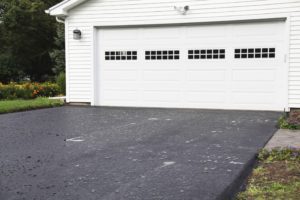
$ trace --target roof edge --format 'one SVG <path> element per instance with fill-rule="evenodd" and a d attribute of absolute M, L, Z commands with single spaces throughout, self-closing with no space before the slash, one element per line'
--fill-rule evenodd
<path fill-rule="evenodd" d="M 53 16 L 66 16 L 68 15 L 68 11 L 78 5 L 82 3 L 87 0 L 65 0 L 53 6 L 47 10 L 45 10 L 45 13 L 49 14 Z"/>

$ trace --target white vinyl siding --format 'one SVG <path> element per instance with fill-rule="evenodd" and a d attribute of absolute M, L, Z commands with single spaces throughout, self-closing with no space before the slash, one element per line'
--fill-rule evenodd
<path fill-rule="evenodd" d="M 69 12 L 66 25 L 67 35 L 67 46 L 68 100 L 71 102 L 92 102 L 93 78 L 92 72 L 93 70 L 93 26 L 111 26 L 134 25 L 174 24 L 185 23 L 197 23 L 231 21 L 249 20 L 275 18 L 290 17 L 290 41 L 289 56 L 286 61 L 289 62 L 289 107 L 300 107 L 300 0 L 188 0 L 180 1 L 176 0 L 89 0 L 84 3 L 74 8 Z M 185 15 L 181 15 L 174 10 L 174 6 L 183 6 L 190 5 L 190 11 Z M 82 31 L 82 39 L 78 41 L 73 39 L 73 30 L 77 28 Z"/>

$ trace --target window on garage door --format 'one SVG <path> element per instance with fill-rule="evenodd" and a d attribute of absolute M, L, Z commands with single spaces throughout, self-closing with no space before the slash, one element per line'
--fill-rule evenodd
<path fill-rule="evenodd" d="M 105 51 L 105 60 L 112 60 L 110 61 L 117 60 L 137 60 L 137 51 Z"/>
<path fill-rule="evenodd" d="M 150 51 L 145 51 L 145 59 L 148 60 L 179 60 L 180 58 L 180 51 L 178 50 L 148 50 Z"/>
<path fill-rule="evenodd" d="M 195 50 L 189 50 L 188 53 L 188 59 L 225 59 L 226 57 L 226 50 L 224 49 L 199 49 Z"/>
<path fill-rule="evenodd" d="M 238 59 L 251 59 L 268 58 L 275 58 L 276 56 L 276 48 L 241 48 L 239 49 L 235 49 L 235 58 Z"/>

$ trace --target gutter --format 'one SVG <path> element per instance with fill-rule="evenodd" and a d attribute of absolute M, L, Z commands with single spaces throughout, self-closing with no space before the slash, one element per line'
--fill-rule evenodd
<path fill-rule="evenodd" d="M 51 11 L 64 4 L 70 1 L 71 0 L 67 0 L 63 1 L 55 5 L 47 10 L 44 11 L 48 14 L 50 14 Z"/>
<path fill-rule="evenodd" d="M 73 7 L 78 5 L 82 3 L 87 0 L 65 0 L 57 4 L 46 10 L 45 9 L 45 13 L 52 15 L 59 16 L 67 16 L 67 12 L 68 10 L 73 8 Z M 54 11 L 56 11 L 54 15 L 52 12 Z M 58 11 L 56 10 L 59 9 Z"/>
<path fill-rule="evenodd" d="M 65 21 L 65 20 L 58 17 L 56 17 L 56 21 L 60 23 L 63 23 L 64 25 Z"/>

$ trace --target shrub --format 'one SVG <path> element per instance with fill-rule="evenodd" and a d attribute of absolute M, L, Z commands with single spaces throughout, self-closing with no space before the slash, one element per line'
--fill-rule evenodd
<path fill-rule="evenodd" d="M 288 117 L 283 116 L 281 117 L 280 118 L 278 122 L 278 125 L 280 129 L 285 129 L 296 130 L 300 129 L 300 125 L 297 125 L 289 123 L 288 119 L 286 118 Z"/>
<path fill-rule="evenodd" d="M 7 85 L 4 85 L 0 83 L 0 100 L 5 100 L 24 99 L 33 99 L 39 97 L 50 97 L 55 96 L 59 94 L 59 86 L 56 84 L 46 82 L 48 83 L 25 83 L 23 84 L 11 83 Z"/>
<path fill-rule="evenodd" d="M 59 87 L 59 92 L 64 95 L 66 94 L 66 79 L 65 74 L 66 73 L 62 72 L 56 77 L 56 83 Z"/>

